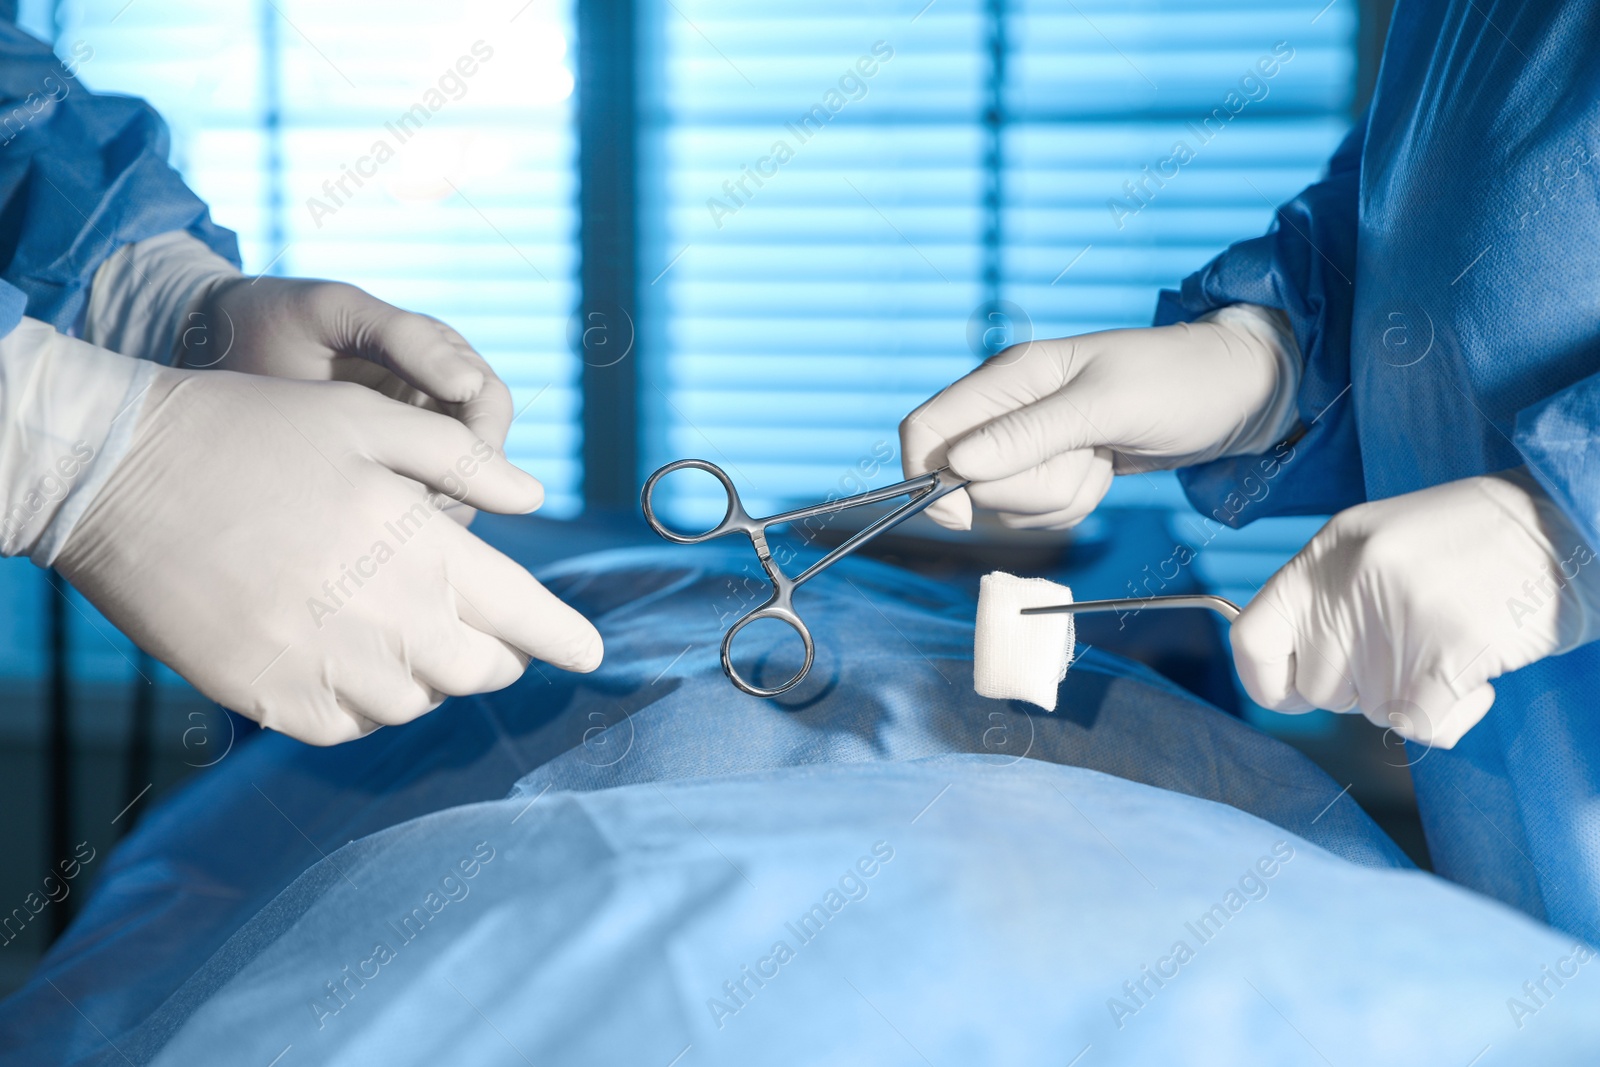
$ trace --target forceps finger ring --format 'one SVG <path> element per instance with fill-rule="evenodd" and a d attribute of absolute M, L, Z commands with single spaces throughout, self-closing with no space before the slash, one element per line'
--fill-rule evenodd
<path fill-rule="evenodd" d="M 737 620 L 723 636 L 720 659 L 725 673 L 739 690 L 758 697 L 773 697 L 792 690 L 806 675 L 814 662 L 815 650 L 812 635 L 793 607 L 793 591 L 883 532 L 926 509 L 934 501 L 968 484 L 944 467 L 886 487 L 758 519 L 749 515 L 731 478 L 717 465 L 702 459 L 684 459 L 667 464 L 650 475 L 641 491 L 641 506 L 647 522 L 656 533 L 675 544 L 697 544 L 734 533 L 744 533 L 750 539 L 774 592 L 766 601 Z M 910 497 L 906 503 L 875 519 L 796 576 L 788 576 L 773 557 L 765 533 L 772 527 L 902 497 Z M 798 632 L 806 653 L 800 670 L 783 685 L 769 689 L 743 679 L 732 662 L 731 649 L 734 637 L 747 626 L 762 619 L 776 619 Z M 722 520 L 702 533 L 684 533 L 667 527 L 656 512 L 654 496 L 662 477 L 684 469 L 702 470 L 718 478 L 728 500 Z"/>

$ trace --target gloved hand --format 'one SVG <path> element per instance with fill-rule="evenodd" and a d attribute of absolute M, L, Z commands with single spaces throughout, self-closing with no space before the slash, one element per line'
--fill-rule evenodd
<path fill-rule="evenodd" d="M 355 385 L 143 366 L 151 381 L 130 443 L 66 539 L 54 565 L 118 627 L 218 702 L 274 729 L 316 744 L 331 744 L 417 717 L 451 696 L 499 689 L 519 677 L 531 656 L 568 670 L 591 671 L 602 659 L 601 641 L 593 626 L 510 560 L 437 512 L 451 498 L 502 513 L 528 513 L 542 501 L 542 487 L 456 420 L 395 402 Z"/>
<path fill-rule="evenodd" d="M 84 339 L 125 354 L 160 363 L 289 378 L 359 382 L 392 398 L 457 417 L 489 444 L 502 449 L 512 416 L 511 393 L 480 355 L 453 329 L 430 317 L 398 309 L 353 286 L 336 282 L 268 277 L 248 278 L 196 239 L 179 231 L 156 236 L 122 248 L 96 272 L 85 322 Z"/>
<path fill-rule="evenodd" d="M 430 317 L 398 309 L 353 286 L 337 282 L 269 277 L 248 278 L 194 237 L 175 230 L 120 248 L 95 274 L 84 324 L 84 339 L 124 354 L 163 364 L 235 371 L 272 377 L 357 382 L 395 400 L 455 417 L 496 450 L 502 450 L 513 415 L 511 392 L 478 353 L 453 329 Z M 466 527 L 476 514 L 470 507 L 452 501 L 446 514 Z"/>
<path fill-rule="evenodd" d="M 263 277 L 255 279 L 235 278 L 213 284 L 191 307 L 177 339 L 178 365 L 208 367 L 285 378 L 346 381 L 361 384 L 391 398 L 456 418 L 496 449 L 502 448 L 514 413 L 509 389 L 459 333 L 436 319 L 394 307 L 349 284 L 325 281 Z"/>
<path fill-rule="evenodd" d="M 1270 579 L 1232 625 L 1231 637 L 1237 670 L 1250 696 L 1265 707 L 1285 712 L 1356 710 L 1409 740 L 1450 748 L 1487 713 L 1496 695 L 1488 680 L 1600 637 L 1600 569 L 1588 544 L 1525 470 L 1460 480 L 1345 510 L 1334 517 L 1292 560 Z"/>
<path fill-rule="evenodd" d="M 1282 313 L 1242 305 L 1222 309 L 1192 324 L 1110 331 L 1057 340 L 1034 341 L 1009 347 L 914 410 L 900 425 L 903 465 L 908 478 L 946 464 L 973 484 L 932 504 L 926 513 L 950 529 L 970 529 L 973 505 L 997 510 L 1004 524 L 1021 528 L 1068 528 L 1089 514 L 1108 490 L 1112 476 L 1191 465 L 1220 457 L 1265 451 L 1293 428 L 1300 367 L 1298 351 Z"/>

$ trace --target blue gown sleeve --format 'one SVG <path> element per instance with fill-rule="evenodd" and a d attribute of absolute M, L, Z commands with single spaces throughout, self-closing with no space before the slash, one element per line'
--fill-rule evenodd
<path fill-rule="evenodd" d="M 1591 375 L 1517 413 L 1513 441 L 1533 475 L 1576 524 L 1590 545 L 1600 545 L 1600 450 L 1594 445 L 1600 422 L 1600 374 Z M 1570 546 L 1556 546 L 1565 552 Z"/>
<path fill-rule="evenodd" d="M 1284 311 L 1290 319 L 1306 366 L 1297 401 L 1301 429 L 1266 454 L 1225 458 L 1177 472 L 1190 502 L 1202 513 L 1234 528 L 1266 516 L 1330 514 L 1365 500 L 1363 473 L 1349 391 L 1360 164 L 1366 126 L 1364 117 L 1337 148 L 1325 175 L 1280 208 L 1267 234 L 1236 243 L 1182 283 L 1181 291 L 1163 290 L 1157 309 L 1156 326 L 1187 321 L 1229 304 L 1251 303 Z"/>
<path fill-rule="evenodd" d="M 21 321 L 26 311 L 26 298 L 22 291 L 4 281 L 0 281 L 0 337 L 7 336 Z"/>
<path fill-rule="evenodd" d="M 68 63 L 10 22 L 0 21 L 0 265 L 0 333 L 9 332 L 19 319 L 10 290 L 19 291 L 26 302 L 26 313 L 65 331 L 79 318 L 93 274 L 118 248 L 167 231 L 186 231 L 235 264 L 239 264 L 236 235 L 212 222 L 207 208 L 168 163 L 169 135 L 162 118 L 142 99 L 89 92 L 78 79 L 76 66 L 93 53 L 81 42 Z"/>

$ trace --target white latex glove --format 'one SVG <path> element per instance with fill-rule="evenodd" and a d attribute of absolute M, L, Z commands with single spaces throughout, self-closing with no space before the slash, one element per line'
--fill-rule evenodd
<path fill-rule="evenodd" d="M 124 354 L 177 366 L 231 370 L 275 377 L 358 382 L 398 400 L 457 417 L 485 441 L 501 449 L 513 415 L 510 391 L 484 360 L 455 330 L 430 317 L 398 309 L 351 285 L 327 281 L 266 277 L 248 278 L 189 234 L 173 231 L 121 248 L 95 274 L 84 330 L 84 339 Z"/>
<path fill-rule="evenodd" d="M 154 368 L 56 332 L 46 323 L 26 317 L 14 330 L 0 338 L 0 508 L 0 556 L 29 555 L 42 566 L 49 566 L 80 513 L 131 436 L 143 394 Z"/>
<path fill-rule="evenodd" d="M 926 513 L 950 529 L 970 529 L 973 505 L 996 510 L 1005 525 L 1022 528 L 1068 528 L 1089 515 L 1108 489 L 1113 475 L 1186 466 L 1225 456 L 1266 451 L 1293 427 L 1301 363 L 1287 320 L 1279 312 L 1242 305 L 1221 309 L 1192 324 L 1110 331 L 1057 340 L 1032 341 L 1006 349 L 913 411 L 900 425 L 903 463 L 907 478 L 947 464 L 973 484 L 936 502 Z"/>
<path fill-rule="evenodd" d="M 1231 627 L 1237 671 L 1251 697 L 1265 707 L 1285 712 L 1356 710 L 1409 740 L 1450 748 L 1485 715 L 1495 698 L 1490 679 L 1600 637 L 1600 576 L 1593 552 L 1554 503 L 1523 470 L 1461 480 L 1355 507 L 1338 514 L 1264 586 Z"/>
<path fill-rule="evenodd" d="M 510 390 L 457 331 L 431 317 L 398 309 L 356 287 L 340 282 L 262 277 L 253 280 L 238 278 L 212 285 L 192 306 L 177 342 L 179 366 L 206 366 L 276 377 L 357 382 L 396 400 L 451 415 L 497 449 L 502 449 L 513 415 Z"/>
<path fill-rule="evenodd" d="M 601 640 L 593 627 L 512 561 L 439 514 L 440 493 L 501 513 L 531 512 L 542 501 L 542 487 L 454 419 L 394 402 L 358 385 L 263 378 L 226 372 L 175 370 L 141 364 L 150 380 L 130 443 L 67 538 L 54 565 L 115 624 L 216 701 L 274 729 L 316 744 L 331 744 L 417 717 L 452 695 L 496 690 L 517 679 L 531 656 L 568 670 L 592 671 L 602 659 Z"/>
<path fill-rule="evenodd" d="M 435 319 L 396 308 L 351 285 L 329 281 L 267 277 L 248 278 L 198 240 L 184 232 L 168 232 L 121 248 L 96 271 L 84 322 L 84 339 L 129 356 L 198 369 L 224 369 L 272 377 L 356 382 L 398 401 L 456 417 L 497 450 L 502 450 L 513 415 L 511 391 L 459 333 Z M 452 501 L 446 514 L 463 525 L 471 525 L 474 509 Z"/>

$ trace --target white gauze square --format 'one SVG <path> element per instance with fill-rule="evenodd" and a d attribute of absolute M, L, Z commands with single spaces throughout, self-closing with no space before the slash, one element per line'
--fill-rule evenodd
<path fill-rule="evenodd" d="M 1056 708 L 1058 687 L 1074 655 L 1074 616 L 1070 614 L 1021 615 L 1021 608 L 1069 603 L 1073 600 L 1071 588 L 1046 579 L 1022 578 L 998 570 L 981 578 L 975 634 L 974 683 L 977 694 L 994 699 L 1023 699 L 1052 712 Z"/>

